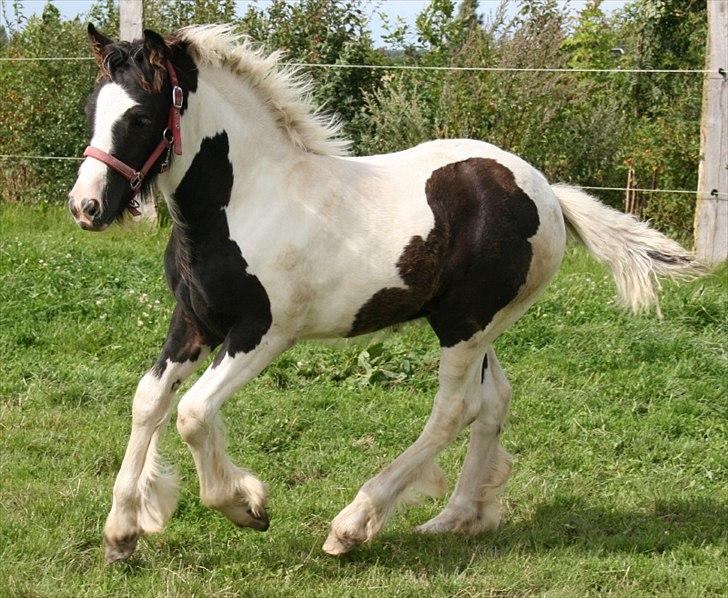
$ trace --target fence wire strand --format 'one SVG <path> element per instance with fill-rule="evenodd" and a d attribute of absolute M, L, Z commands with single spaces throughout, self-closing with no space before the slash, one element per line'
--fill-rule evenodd
<path fill-rule="evenodd" d="M 514 72 L 537 73 L 586 73 L 629 74 L 692 74 L 715 75 L 723 79 L 723 74 L 704 69 L 633 69 L 561 68 L 539 67 L 499 67 L 400 65 L 379 65 L 332 63 L 284 63 L 288 66 L 304 68 L 361 69 L 380 70 L 413 70 L 443 72 L 490 72 L 501 73 Z M 644 193 L 661 193 L 697 195 L 696 191 L 680 189 L 630 189 L 618 187 L 611 187 L 579 185 L 581 189 L 597 191 L 632 191 Z M 93 57 L 0 57 L 0 62 L 10 62 L 93 61 Z M 28 161 L 35 160 L 81 161 L 81 157 L 0 154 L 0 159 Z M 728 199 L 728 194 L 715 193 L 706 195 L 703 199 L 714 200 Z"/>
<path fill-rule="evenodd" d="M 699 192 L 682 189 L 659 189 L 637 188 L 629 188 L 580 185 L 574 182 L 574 185 L 584 190 L 607 191 L 630 191 L 646 193 L 655 193 L 678 194 L 697 195 Z M 81 157 L 57 156 L 30 155 L 20 154 L 0 154 L 0 160 L 15 160 L 22 161 L 45 160 L 74 161 L 80 162 L 86 159 Z M 714 200 L 728 200 L 728 193 L 725 194 L 717 193 L 715 194 L 706 194 L 703 199 Z"/>
<path fill-rule="evenodd" d="M 57 156 L 29 155 L 25 154 L 0 154 L 0 159 L 17 160 L 23 160 L 27 161 L 32 160 L 60 160 L 81 161 L 85 159 L 81 157 Z"/>
<path fill-rule="evenodd" d="M 53 61 L 93 61 L 93 57 L 0 57 L 0 62 L 30 62 Z"/>
<path fill-rule="evenodd" d="M 613 68 L 609 69 L 587 68 L 531 67 L 495 67 L 473 66 L 438 66 L 416 65 L 382 65 L 338 63 L 310 63 L 288 62 L 288 66 L 307 68 L 362 69 L 377 70 L 403 70 L 485 72 L 542 72 L 565 73 L 652 74 L 712 74 L 719 75 L 719 73 L 704 69 L 629 69 Z M 93 57 L 0 57 L 0 62 L 68 61 L 93 61 Z"/>
<path fill-rule="evenodd" d="M 401 70 L 447 71 L 484 72 L 542 72 L 565 73 L 604 73 L 615 74 L 619 73 L 644 74 L 660 73 L 667 74 L 711 74 L 712 71 L 701 69 L 603 69 L 581 68 L 533 67 L 501 67 L 451 66 L 401 65 L 373 65 L 326 63 L 288 63 L 292 66 L 308 68 L 341 68 L 364 69 Z"/>

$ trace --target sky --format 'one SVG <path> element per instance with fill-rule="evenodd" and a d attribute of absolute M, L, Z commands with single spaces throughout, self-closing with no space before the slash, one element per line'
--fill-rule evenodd
<path fill-rule="evenodd" d="M 384 12 L 392 23 L 399 16 L 413 27 L 416 16 L 427 5 L 427 0 L 366 0 L 366 4 L 370 7 L 372 30 L 376 44 L 380 42 L 383 31 L 381 19 L 377 16 L 379 12 Z M 93 0 L 54 0 L 53 2 L 65 17 L 72 17 L 85 12 L 90 8 Z M 27 16 L 41 12 L 47 0 L 22 0 L 23 12 Z M 629 0 L 604 0 L 602 7 L 605 11 L 611 11 L 623 6 Z M 486 15 L 495 9 L 501 0 L 480 0 L 481 11 Z M 244 12 L 245 8 L 252 2 L 263 5 L 272 0 L 237 0 L 239 12 Z M 572 0 L 568 3 L 574 11 L 581 10 L 588 0 Z M 567 4 L 566 0 L 562 0 L 560 4 Z"/>

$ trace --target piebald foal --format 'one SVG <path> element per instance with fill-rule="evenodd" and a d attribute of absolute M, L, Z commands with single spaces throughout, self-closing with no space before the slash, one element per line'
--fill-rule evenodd
<path fill-rule="evenodd" d="M 491 344 L 528 309 L 557 271 L 564 253 L 566 227 L 613 270 L 621 298 L 636 311 L 656 304 L 654 276 L 686 277 L 698 270 L 689 253 L 646 225 L 604 206 L 576 188 L 550 185 L 542 174 L 521 159 L 492 145 L 472 140 L 437 140 L 394 154 L 354 158 L 345 156 L 348 144 L 337 137 L 338 127 L 312 110 L 298 74 L 277 64 L 278 55 L 265 56 L 223 26 L 192 26 L 165 38 L 148 30 L 140 41 L 114 43 L 89 25 L 89 34 L 102 76 L 86 107 L 93 136 L 68 204 L 75 218 L 85 229 L 102 230 L 129 209 L 135 211 L 137 193 L 155 181 L 167 200 L 174 223 L 165 258 L 166 277 L 177 302 L 161 357 L 140 382 L 133 400 L 131 437 L 116 481 L 104 535 L 108 561 L 129 557 L 140 534 L 160 531 L 176 507 L 176 483 L 157 455 L 158 439 L 167 421 L 176 388 L 218 346 L 214 361 L 178 403 L 177 428 L 192 452 L 199 476 L 201 500 L 240 526 L 267 529 L 266 486 L 249 471 L 234 464 L 226 453 L 218 412 L 225 400 L 299 339 L 354 336 L 413 319 L 427 318 L 442 346 L 438 390 L 432 412 L 419 438 L 383 471 L 363 485 L 352 502 L 334 520 L 323 550 L 335 556 L 375 536 L 409 487 L 434 495 L 444 492 L 445 483 L 435 461 L 439 453 L 468 425 L 472 432 L 462 474 L 447 507 L 419 530 L 477 533 L 497 527 L 500 517 L 497 495 L 509 475 L 510 461 L 499 440 L 511 391 Z"/>

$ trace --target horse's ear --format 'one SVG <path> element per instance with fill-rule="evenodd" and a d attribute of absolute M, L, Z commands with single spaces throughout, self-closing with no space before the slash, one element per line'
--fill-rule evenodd
<path fill-rule="evenodd" d="M 115 42 L 101 33 L 97 30 L 92 23 L 88 23 L 87 30 L 91 46 L 92 52 L 96 61 L 99 66 L 102 66 L 107 53 L 107 48 Z"/>
<path fill-rule="evenodd" d="M 150 61 L 153 65 L 158 62 L 161 62 L 169 57 L 170 53 L 170 49 L 162 36 L 154 31 L 146 28 L 143 33 L 144 47 L 150 57 Z M 152 60 L 152 57 L 163 59 L 161 61 Z"/>
<path fill-rule="evenodd" d="M 152 90 L 157 92 L 161 91 L 164 73 L 166 72 L 166 61 L 171 57 L 171 50 L 161 35 L 149 29 L 145 29 L 143 33 L 143 38 L 145 54 L 153 70 Z"/>

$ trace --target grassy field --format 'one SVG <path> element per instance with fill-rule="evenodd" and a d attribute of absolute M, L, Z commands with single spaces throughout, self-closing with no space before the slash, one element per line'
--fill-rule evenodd
<path fill-rule="evenodd" d="M 614 306 L 612 281 L 581 251 L 570 251 L 563 269 L 542 300 L 495 346 L 515 390 L 504 444 L 517 457 L 505 497 L 506 518 L 498 533 L 477 538 L 421 537 L 411 531 L 445 504 L 430 502 L 401 511 L 374 542 L 339 560 L 320 552 L 331 519 L 353 497 L 358 486 L 416 438 L 428 414 L 434 392 L 438 352 L 432 334 L 423 326 L 408 327 L 398 335 L 340 347 L 307 344 L 294 348 L 225 405 L 232 456 L 271 484 L 271 529 L 265 534 L 235 529 L 223 517 L 200 506 L 191 457 L 172 426 L 163 443 L 163 454 L 180 469 L 183 486 L 179 509 L 164 533 L 144 539 L 130 561 L 110 568 L 102 562 L 101 532 L 130 425 L 130 400 L 139 377 L 153 363 L 163 340 L 172 304 L 161 275 L 165 232 L 117 229 L 99 236 L 77 230 L 61 208 L 3 206 L 0 226 L 0 594 L 32 596 L 131 595 L 391 596 L 646 595 L 728 595 L 728 269 L 684 286 L 664 285 L 664 320 L 629 316 Z M 452 486 L 465 451 L 466 434 L 440 460 Z"/>

